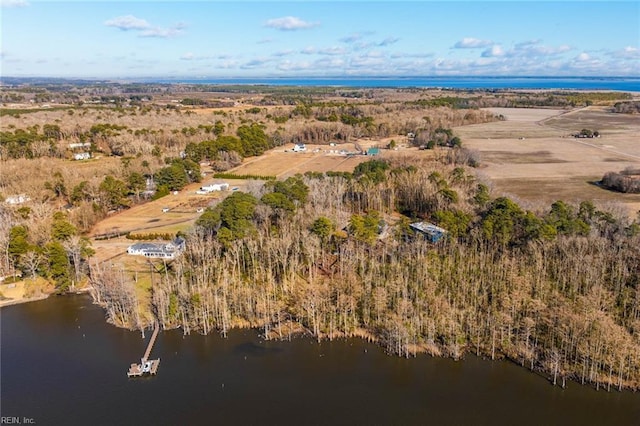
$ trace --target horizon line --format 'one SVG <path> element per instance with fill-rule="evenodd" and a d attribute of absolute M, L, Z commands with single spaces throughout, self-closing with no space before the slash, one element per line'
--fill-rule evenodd
<path fill-rule="evenodd" d="M 0 80 L 9 79 L 49 79 L 72 80 L 228 80 L 232 79 L 239 80 L 262 80 L 293 79 L 302 80 L 307 79 L 311 80 L 316 79 L 342 79 L 346 80 L 357 79 L 414 79 L 418 78 L 425 79 L 467 79 L 471 78 L 488 79 L 533 79 L 537 78 L 542 79 L 627 79 L 640 80 L 640 76 L 626 75 L 472 75 L 398 75 L 390 74 L 388 75 L 307 75 L 301 76 L 289 75 L 273 76 L 275 75 L 255 76 L 163 76 L 67 76 L 43 75 L 8 75 L 0 76 Z"/>

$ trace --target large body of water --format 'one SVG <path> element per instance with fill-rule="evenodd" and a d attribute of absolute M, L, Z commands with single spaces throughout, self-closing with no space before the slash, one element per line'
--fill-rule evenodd
<path fill-rule="evenodd" d="M 478 89 L 492 90 L 509 89 L 535 89 L 608 90 L 640 92 L 640 77 L 484 77 L 372 77 L 368 78 L 362 77 L 334 77 L 332 78 L 234 78 L 200 79 L 161 79 L 149 80 L 150 82 L 228 85 L 242 84 L 249 85 L 333 86 L 339 87 L 364 88 L 388 87 L 395 88 L 415 87 L 420 88 Z"/>
<path fill-rule="evenodd" d="M 83 296 L 71 296 L 0 309 L 1 333 L 1 415 L 32 419 L 39 425 L 361 425 L 620 425 L 640 425 L 640 393 L 595 390 L 571 382 L 565 390 L 551 386 L 547 380 L 511 363 L 487 361 L 470 356 L 461 362 L 424 356 L 409 359 L 387 356 L 377 346 L 355 339 L 319 343 L 302 337 L 288 342 L 263 341 L 253 330 L 234 331 L 225 339 L 216 334 L 183 336 L 179 330 L 160 333 L 151 357 L 161 357 L 159 375 L 150 378 L 128 379 L 126 373 L 129 364 L 140 358 L 146 346 L 139 333 L 118 329 L 105 323 L 103 311 Z"/>

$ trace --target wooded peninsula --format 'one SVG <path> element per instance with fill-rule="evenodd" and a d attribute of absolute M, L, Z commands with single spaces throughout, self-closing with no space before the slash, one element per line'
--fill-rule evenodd
<path fill-rule="evenodd" d="M 632 139 L 638 135 L 638 94 L 612 92 L 337 88 L 317 87 L 132 84 L 100 82 L 3 83 L 0 134 L 0 226 L 2 297 L 8 299 L 16 285 L 22 286 L 24 298 L 88 288 L 95 302 L 103 305 L 108 321 L 123 328 L 144 329 L 157 319 L 163 329 L 180 328 L 186 333 L 224 333 L 236 327 L 261 328 L 266 338 L 288 339 L 304 333 L 322 340 L 356 336 L 379 343 L 388 353 L 408 357 L 420 353 L 463 359 L 467 352 L 494 359 L 506 358 L 549 377 L 553 384 L 564 386 L 570 380 L 609 390 L 640 389 L 640 195 L 611 191 L 612 172 L 618 172 L 628 188 L 637 188 L 640 157 Z M 183 249 L 165 258 L 139 258 L 125 249 L 138 241 L 169 241 L 184 238 Z M 194 192 L 208 183 L 220 185 L 220 189 Z"/>

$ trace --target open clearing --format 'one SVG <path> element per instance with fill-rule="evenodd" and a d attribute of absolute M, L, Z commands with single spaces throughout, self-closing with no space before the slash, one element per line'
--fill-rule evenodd
<path fill-rule="evenodd" d="M 204 179 L 203 182 L 191 184 L 176 194 L 172 194 L 122 211 L 107 217 L 95 226 L 89 234 L 93 237 L 110 234 L 114 235 L 127 232 L 136 233 L 175 233 L 180 230 L 184 230 L 191 226 L 200 214 L 198 210 L 214 205 L 225 197 L 230 191 L 213 192 L 205 195 L 196 194 L 197 190 L 203 185 L 210 183 L 210 179 Z M 224 180 L 229 183 L 231 188 L 244 189 L 247 183 L 243 180 Z"/>
<path fill-rule="evenodd" d="M 591 200 L 598 203 L 623 203 L 632 217 L 640 208 L 640 194 L 622 194 L 603 189 L 594 184 L 607 172 L 623 170 L 627 167 L 640 167 L 640 120 L 635 116 L 611 113 L 600 107 L 588 107 L 572 111 L 545 109 L 524 109 L 492 108 L 491 112 L 504 115 L 505 121 L 454 128 L 455 132 L 462 138 L 464 147 L 480 151 L 482 165 L 480 171 L 493 182 L 495 192 L 515 197 L 525 201 L 550 203 L 559 199 L 578 202 L 584 200 Z M 580 139 L 570 136 L 584 128 L 601 132 L 601 138 Z"/>
<path fill-rule="evenodd" d="M 359 154 L 355 143 L 344 143 L 333 146 L 325 145 L 306 145 L 307 150 L 303 152 L 293 152 L 293 144 L 273 149 L 267 152 L 262 156 L 247 160 L 241 165 L 228 172 L 240 175 L 266 175 L 284 178 L 308 172 L 326 172 L 330 171 L 351 172 L 358 164 L 376 158 L 370 156 Z M 410 153 L 411 155 L 428 157 L 433 155 L 433 151 L 420 151 L 416 148 L 409 148 L 403 147 L 392 151 L 382 148 L 386 146 L 392 138 L 381 140 L 358 140 L 357 144 L 363 151 L 373 147 L 380 147 L 380 154 L 382 158 Z M 396 141 L 402 138 L 395 137 Z"/>
<path fill-rule="evenodd" d="M 366 155 L 354 154 L 357 152 L 355 144 L 351 143 L 332 145 L 306 145 L 306 152 L 294 152 L 292 144 L 270 150 L 260 157 L 249 159 L 239 166 L 229 171 L 239 175 L 266 175 L 284 178 L 309 171 L 316 172 L 339 171 L 352 171 L 357 164 L 372 159 Z M 359 144 L 364 150 L 376 144 L 368 140 L 367 145 Z"/>

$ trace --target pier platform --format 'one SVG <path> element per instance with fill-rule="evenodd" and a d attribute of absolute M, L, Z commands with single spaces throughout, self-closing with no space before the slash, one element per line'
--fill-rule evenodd
<path fill-rule="evenodd" d="M 146 375 L 156 375 L 159 367 L 160 358 L 150 360 L 148 359 L 159 332 L 159 325 L 156 321 L 154 330 L 146 350 L 141 360 L 141 363 L 132 363 L 129 368 L 127 375 L 129 377 L 138 377 Z"/>

